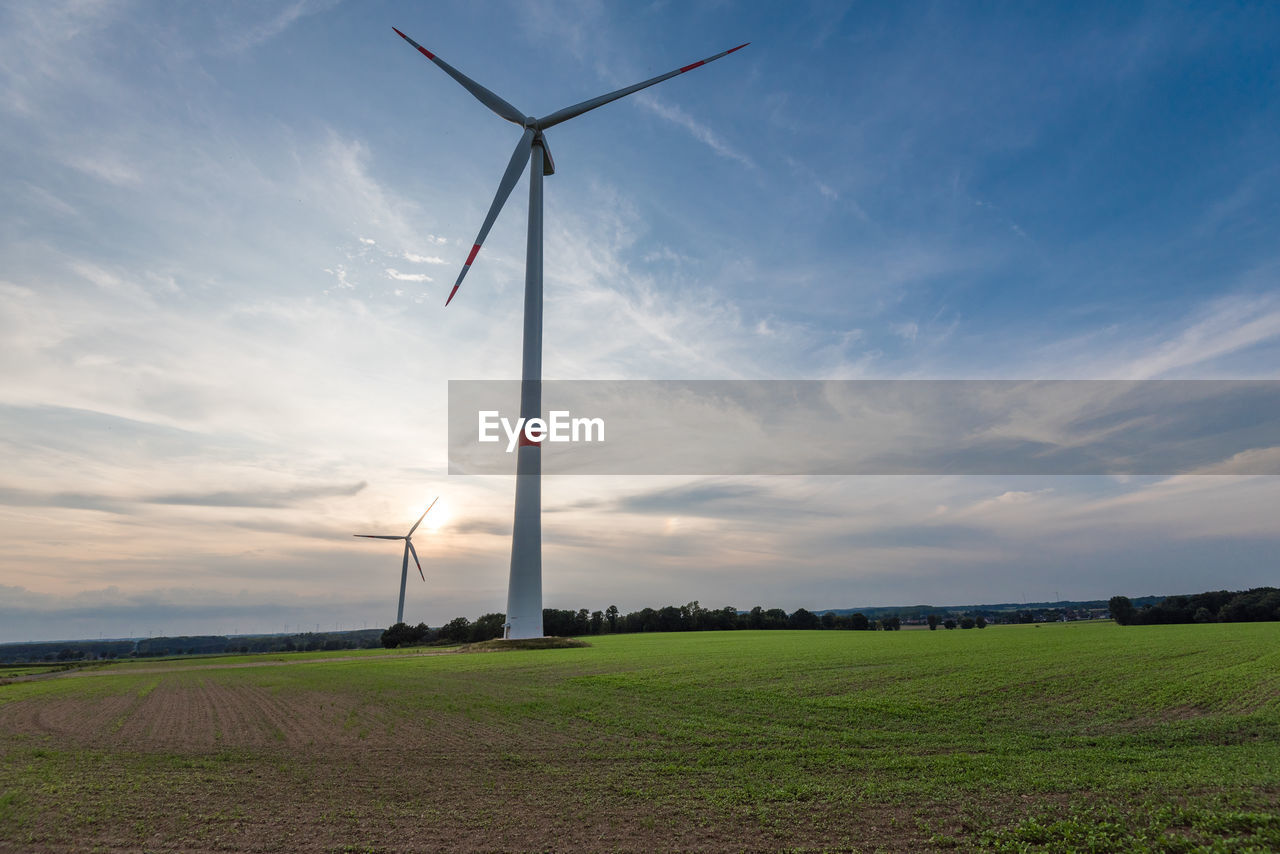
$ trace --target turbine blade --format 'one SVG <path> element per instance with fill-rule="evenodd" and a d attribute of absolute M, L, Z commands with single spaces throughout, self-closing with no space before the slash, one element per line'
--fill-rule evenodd
<path fill-rule="evenodd" d="M 535 130 L 527 127 L 513 153 L 499 186 L 498 190 L 474 244 L 446 302 L 446 307 L 456 294 L 504 204 L 528 163 Z"/>
<path fill-rule="evenodd" d="M 361 535 L 357 534 L 352 536 L 366 538 L 372 538 L 388 540 L 401 540 L 406 538 L 402 536 L 376 535 Z"/>
<path fill-rule="evenodd" d="M 491 91 L 465 75 L 397 29 L 393 27 L 394 31 L 427 58 L 440 67 L 482 103 L 497 115 L 518 125 L 523 125 L 527 116 L 514 106 Z"/>
<path fill-rule="evenodd" d="M 413 557 L 423 581 L 425 582 L 425 576 L 423 572 L 422 567 L 415 550 L 410 539 L 406 539 L 409 550 Z"/>
<path fill-rule="evenodd" d="M 408 536 L 411 536 L 416 529 L 438 500 L 437 496 L 415 523 L 410 530 Z"/>
<path fill-rule="evenodd" d="M 563 109 L 537 120 L 536 125 L 541 131 L 549 128 L 618 99 L 702 66 L 741 49 L 750 43 L 745 43 L 721 53 L 631 86 L 583 102 Z"/>

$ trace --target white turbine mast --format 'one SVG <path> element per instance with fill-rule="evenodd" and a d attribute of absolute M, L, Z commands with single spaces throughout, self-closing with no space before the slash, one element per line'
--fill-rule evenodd
<path fill-rule="evenodd" d="M 639 83 L 536 118 L 525 113 L 465 75 L 394 27 L 396 33 L 449 75 L 496 115 L 524 129 L 477 236 L 445 304 L 452 301 L 482 246 L 499 213 L 528 163 L 530 171 L 529 208 L 526 260 L 521 398 L 520 416 L 526 420 L 541 417 L 541 382 L 543 283 L 542 178 L 556 171 L 544 134 L 550 128 L 603 105 L 702 66 L 745 47 L 747 43 Z M 542 637 L 540 446 L 522 436 L 517 452 L 517 481 L 507 609 L 506 637 L 513 638 Z"/>
<path fill-rule="evenodd" d="M 354 534 L 355 537 L 389 540 L 403 540 L 405 544 L 402 563 L 402 573 L 400 583 L 396 623 L 403 623 L 403 616 L 407 577 L 407 565 L 408 559 L 411 554 L 425 583 L 425 576 L 411 538 L 414 532 L 438 500 L 437 496 L 404 536 Z"/>

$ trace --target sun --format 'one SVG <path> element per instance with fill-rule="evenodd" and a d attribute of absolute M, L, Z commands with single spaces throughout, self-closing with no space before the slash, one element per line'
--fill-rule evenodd
<path fill-rule="evenodd" d="M 451 516 L 448 502 L 444 497 L 440 497 L 423 520 L 419 529 L 434 533 L 446 526 Z M 430 503 L 430 499 L 424 503 L 410 508 L 411 518 L 417 518 Z"/>

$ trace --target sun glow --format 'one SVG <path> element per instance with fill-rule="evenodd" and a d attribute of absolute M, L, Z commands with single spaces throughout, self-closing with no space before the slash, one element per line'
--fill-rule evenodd
<path fill-rule="evenodd" d="M 420 529 L 434 533 L 447 525 L 451 515 L 448 503 L 442 496 L 437 501 L 423 520 Z M 426 505 L 420 505 L 412 512 L 415 517 L 420 514 Z"/>

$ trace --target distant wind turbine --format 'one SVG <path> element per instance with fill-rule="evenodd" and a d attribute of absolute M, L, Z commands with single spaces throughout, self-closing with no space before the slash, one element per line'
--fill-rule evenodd
<path fill-rule="evenodd" d="M 502 208 L 528 163 L 530 178 L 524 309 L 523 353 L 520 415 L 526 422 L 541 415 L 540 381 L 541 377 L 543 293 L 542 211 L 543 207 L 542 178 L 556 172 L 543 132 L 549 128 L 613 101 L 702 66 L 747 46 L 742 45 L 642 82 L 556 111 L 541 118 L 530 116 L 465 75 L 394 27 L 396 33 L 449 75 L 495 114 L 523 129 L 482 226 L 445 304 L 452 301 Z M 540 498 L 540 447 L 522 434 L 517 453 L 517 482 L 507 610 L 507 638 L 531 638 L 543 636 L 542 612 Z"/>
<path fill-rule="evenodd" d="M 425 577 L 419 560 L 411 540 L 411 536 L 434 505 L 438 500 L 438 496 L 412 526 L 407 535 L 402 536 L 380 535 L 369 535 L 355 534 L 356 537 L 390 540 L 403 540 L 405 545 L 402 563 L 402 574 L 401 578 L 396 623 L 402 623 L 407 579 L 407 562 L 411 553 L 425 583 Z"/>

